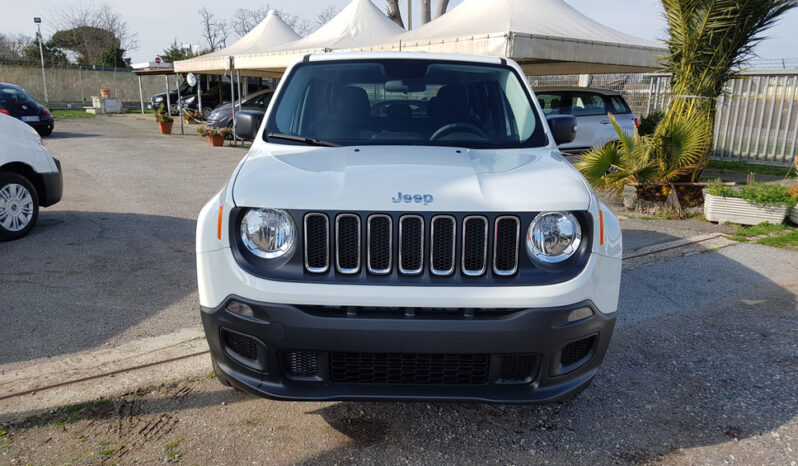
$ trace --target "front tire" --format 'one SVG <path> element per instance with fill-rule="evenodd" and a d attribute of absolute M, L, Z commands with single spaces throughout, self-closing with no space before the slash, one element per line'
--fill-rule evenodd
<path fill-rule="evenodd" d="M 39 201 L 35 188 L 28 179 L 15 173 L 0 173 L 0 241 L 9 241 L 19 239 L 27 235 L 34 226 L 37 220 L 39 211 Z"/>
<path fill-rule="evenodd" d="M 54 127 L 52 126 L 48 126 L 48 127 L 37 129 L 38 133 L 43 137 L 49 136 L 52 134 Z"/>

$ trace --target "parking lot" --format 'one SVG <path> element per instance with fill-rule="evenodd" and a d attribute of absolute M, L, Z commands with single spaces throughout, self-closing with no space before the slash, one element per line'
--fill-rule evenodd
<path fill-rule="evenodd" d="M 574 463 L 741 463 L 797 464 L 798 435 L 798 253 L 752 244 L 730 243 L 719 238 L 728 228 L 694 220 L 674 221 L 623 218 L 625 259 L 618 324 L 606 360 L 592 386 L 572 401 L 542 406 L 404 403 L 302 403 L 269 401 L 227 389 L 208 376 L 207 356 L 184 359 L 181 364 L 199 369 L 160 385 L 151 380 L 114 391 L 91 392 L 92 382 L 83 384 L 85 405 L 69 408 L 75 401 L 63 397 L 45 409 L 25 407 L 25 401 L 42 396 L 42 392 L 0 399 L 0 421 L 14 421 L 0 430 L 0 463 L 27 464 L 182 461 L 189 464 L 236 463 Z M 74 355 L 126 347 L 139 341 L 198 330 L 200 325 L 194 256 L 194 227 L 199 208 L 220 188 L 245 152 L 237 147 L 212 148 L 189 127 L 186 136 L 160 136 L 149 116 L 60 120 L 46 146 L 63 163 L 65 191 L 63 202 L 42 212 L 37 226 L 25 240 L 0 244 L 0 312 L 0 391 L 6 374 L 54 364 Z"/>

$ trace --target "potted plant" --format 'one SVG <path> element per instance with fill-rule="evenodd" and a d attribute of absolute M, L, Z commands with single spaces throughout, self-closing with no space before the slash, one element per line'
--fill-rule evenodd
<path fill-rule="evenodd" d="M 207 137 L 211 146 L 218 147 L 223 145 L 226 137 L 232 134 L 231 129 L 227 128 L 219 128 L 209 127 L 204 125 L 196 130 L 204 137 Z"/>
<path fill-rule="evenodd" d="M 792 223 L 798 225 L 798 205 L 794 205 L 790 211 L 789 217 Z M 794 200 L 798 201 L 798 185 L 796 185 L 786 191 Z"/>
<path fill-rule="evenodd" d="M 683 182 L 684 177 L 692 171 L 706 149 L 711 129 L 704 115 L 674 115 L 658 124 L 653 134 L 641 135 L 631 135 L 624 133 L 610 113 L 609 118 L 615 129 L 618 139 L 583 155 L 575 165 L 595 189 L 606 191 L 620 198 L 626 186 L 635 186 L 638 200 L 664 204 L 671 197 L 676 210 L 681 214 L 680 204 L 693 205 L 701 202 L 701 186 Z"/>
<path fill-rule="evenodd" d="M 155 115 L 155 119 L 158 125 L 161 134 L 171 134 L 172 127 L 174 120 L 168 113 L 162 103 Z"/>
<path fill-rule="evenodd" d="M 201 123 L 202 118 L 200 112 L 195 110 L 196 111 L 186 111 L 183 113 L 183 117 L 187 124 L 197 124 Z"/>
<path fill-rule="evenodd" d="M 718 183 L 711 183 L 705 196 L 704 213 L 707 220 L 720 223 L 726 222 L 747 225 L 755 225 L 765 222 L 773 224 L 782 224 L 790 208 L 796 205 L 797 200 L 789 195 L 785 187 L 779 185 L 755 183 L 738 189 Z"/>

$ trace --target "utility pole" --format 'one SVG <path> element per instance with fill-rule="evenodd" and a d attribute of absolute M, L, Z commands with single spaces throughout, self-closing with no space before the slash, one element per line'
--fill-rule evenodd
<path fill-rule="evenodd" d="M 38 32 L 38 39 L 40 52 L 41 64 L 42 76 L 44 92 L 45 100 L 46 103 L 49 104 L 49 99 L 46 80 L 44 59 L 43 52 L 43 46 L 42 44 L 43 40 L 41 32 L 41 17 L 34 17 L 34 23 L 37 24 Z"/>
<path fill-rule="evenodd" d="M 408 31 L 412 30 L 412 4 L 413 0 L 408 0 L 407 13 L 407 29 Z"/>

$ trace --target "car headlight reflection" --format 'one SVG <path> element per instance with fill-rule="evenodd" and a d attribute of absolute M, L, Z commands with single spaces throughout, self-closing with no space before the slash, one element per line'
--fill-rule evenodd
<path fill-rule="evenodd" d="M 292 251 L 295 243 L 296 231 L 293 220 L 285 211 L 277 209 L 250 209 L 244 216 L 241 223 L 240 233 L 243 244 L 252 254 L 265 259 L 274 259 L 282 257 Z"/>
<path fill-rule="evenodd" d="M 568 212 L 545 212 L 538 215 L 531 224 L 527 232 L 526 245 L 529 256 L 534 261 L 545 264 L 554 264 L 562 262 L 573 256 L 579 248 L 582 238 L 582 232 L 580 224 L 574 215 Z"/>

